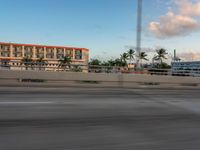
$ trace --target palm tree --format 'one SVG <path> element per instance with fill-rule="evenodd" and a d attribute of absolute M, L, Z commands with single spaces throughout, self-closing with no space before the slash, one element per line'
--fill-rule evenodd
<path fill-rule="evenodd" d="M 70 70 L 71 66 L 71 63 L 72 61 L 70 56 L 65 56 L 64 58 L 59 60 L 59 67 L 65 68 L 64 69 L 65 71 L 67 66 L 68 66 Z"/>
<path fill-rule="evenodd" d="M 109 67 L 110 66 L 115 66 L 116 64 L 115 60 L 112 59 L 108 60 Z"/>
<path fill-rule="evenodd" d="M 28 70 L 28 66 L 32 65 L 30 66 L 34 65 L 32 64 L 33 62 L 32 58 L 31 58 L 27 56 L 25 57 L 21 60 L 21 63 L 25 65 L 26 70 Z"/>
<path fill-rule="evenodd" d="M 91 59 L 89 63 L 89 71 L 92 72 L 90 71 L 95 72 L 101 72 L 101 70 L 102 66 L 101 68 L 102 63 L 101 60 L 100 60 L 96 58 L 97 59 Z M 104 63 L 103 65 L 105 65 Z"/>
<path fill-rule="evenodd" d="M 89 65 L 98 66 L 99 66 L 103 63 L 98 59 L 91 59 L 91 62 L 90 60 Z"/>
<path fill-rule="evenodd" d="M 43 64 L 44 65 L 45 65 L 47 61 L 43 58 L 45 57 L 40 57 L 36 62 L 38 65 L 39 63 L 39 70 L 41 70 Z"/>
<path fill-rule="evenodd" d="M 130 62 L 136 58 L 134 58 L 135 54 L 135 51 L 131 49 L 130 48 L 128 52 L 127 53 L 127 54 L 129 61 L 130 65 L 132 63 Z"/>
<path fill-rule="evenodd" d="M 124 66 L 127 66 L 127 61 L 128 57 L 129 57 L 127 53 L 122 53 L 124 54 L 120 55 L 121 62 L 122 62 Z"/>
<path fill-rule="evenodd" d="M 148 61 L 147 57 L 146 59 L 147 55 L 146 52 L 140 52 L 138 57 L 139 59 L 140 61 L 141 59 L 141 63 L 142 65 L 142 60 L 144 60 Z"/>
<path fill-rule="evenodd" d="M 157 55 L 155 55 L 153 59 L 155 60 L 159 60 L 162 66 L 163 62 L 163 59 L 167 59 L 166 55 L 168 54 L 166 50 L 162 48 L 157 50 L 156 51 Z"/>

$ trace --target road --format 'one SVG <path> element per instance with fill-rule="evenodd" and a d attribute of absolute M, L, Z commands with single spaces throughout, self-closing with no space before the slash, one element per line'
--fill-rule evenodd
<path fill-rule="evenodd" d="M 135 150 L 198 150 L 200 146 L 200 94 L 198 89 L 151 89 L 147 88 L 133 89 L 73 88 L 55 88 L 0 87 L 0 150 Z"/>

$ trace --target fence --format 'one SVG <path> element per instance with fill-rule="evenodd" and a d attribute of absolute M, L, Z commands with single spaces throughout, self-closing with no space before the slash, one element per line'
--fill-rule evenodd
<path fill-rule="evenodd" d="M 22 62 L 9 61 L 9 63 L 6 63 L 0 64 L 0 69 L 3 70 L 21 70 L 38 71 L 65 71 L 80 72 L 84 72 L 88 71 L 88 66 L 86 65 L 74 65 L 76 64 L 67 65 L 63 64 L 61 65 L 57 63 L 53 63 L 37 62 L 26 62 L 20 63 Z"/>
<path fill-rule="evenodd" d="M 64 65 L 60 65 L 57 63 L 50 63 L 30 62 L 23 62 L 23 63 L 11 61 L 8 63 L 0 64 L 0 69 L 3 70 L 27 70 L 31 71 L 58 72 L 77 72 L 96 73 L 105 73 L 114 74 L 118 73 L 129 74 L 142 74 L 171 76 L 187 76 L 200 77 L 200 69 L 183 69 L 185 70 L 177 69 L 156 69 L 154 68 L 137 70 L 137 71 L 133 69 L 129 69 L 125 67 L 113 66 L 105 66 L 85 65 L 76 64 Z"/>

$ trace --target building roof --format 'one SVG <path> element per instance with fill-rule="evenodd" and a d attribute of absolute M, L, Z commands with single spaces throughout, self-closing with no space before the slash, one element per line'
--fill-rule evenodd
<path fill-rule="evenodd" d="M 34 47 L 32 46 L 39 47 L 54 48 L 60 48 L 71 49 L 80 50 L 89 51 L 89 49 L 85 48 L 72 47 L 66 46 L 58 46 L 46 45 L 32 44 L 26 44 L 12 43 L 0 42 L 0 44 L 5 45 L 21 46 L 27 46 Z"/>

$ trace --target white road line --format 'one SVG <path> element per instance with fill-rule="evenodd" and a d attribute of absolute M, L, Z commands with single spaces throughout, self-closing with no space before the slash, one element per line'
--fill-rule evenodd
<path fill-rule="evenodd" d="M 16 104 L 21 104 L 19 105 L 24 104 L 52 104 L 55 102 L 26 102 L 20 101 L 22 102 L 0 102 L 0 105 L 5 105 L 9 104 L 7 105 Z"/>

